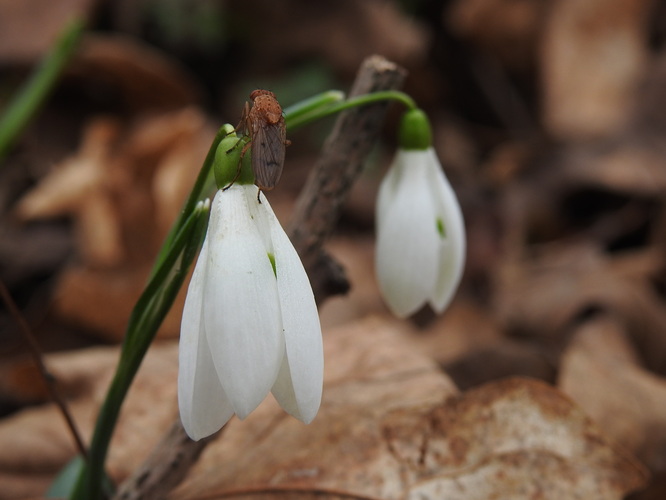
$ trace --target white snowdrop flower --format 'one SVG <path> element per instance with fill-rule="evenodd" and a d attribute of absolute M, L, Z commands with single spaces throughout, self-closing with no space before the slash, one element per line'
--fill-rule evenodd
<path fill-rule="evenodd" d="M 441 165 L 431 144 L 429 123 L 424 113 L 418 109 L 407 113 L 401 125 L 400 146 L 395 159 L 380 187 L 376 212 L 376 270 L 380 290 L 390 310 L 398 317 L 408 317 L 427 303 L 438 313 L 443 312 L 455 293 L 463 272 L 465 257 L 465 230 L 461 211 L 456 197 L 442 170 Z"/>
<path fill-rule="evenodd" d="M 321 400 L 323 373 L 323 355 L 321 329 L 312 289 L 300 259 L 264 196 L 259 203 L 257 187 L 249 184 L 235 184 L 224 191 L 219 189 L 212 203 L 207 234 L 190 283 L 182 317 L 179 359 L 178 397 L 181 420 L 188 435 L 195 441 L 216 432 L 235 414 L 244 419 L 271 392 L 285 411 L 308 424 L 316 416 Z"/>

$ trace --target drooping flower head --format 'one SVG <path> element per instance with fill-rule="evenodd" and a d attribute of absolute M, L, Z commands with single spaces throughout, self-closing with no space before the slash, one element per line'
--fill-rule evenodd
<path fill-rule="evenodd" d="M 377 242 L 376 247 L 376 270 L 380 290 L 390 310 L 399 317 L 407 317 L 428 303 L 437 312 L 442 312 L 452 299 L 461 278 L 465 259 L 465 235 L 463 218 L 456 196 L 446 178 L 433 147 L 428 119 L 421 110 L 415 109 L 406 113 L 402 120 L 399 137 L 400 146 L 393 163 L 381 184 L 377 202 L 376 219 Z"/>
<path fill-rule="evenodd" d="M 241 145 L 235 134 L 229 134 L 218 147 L 215 168 L 216 181 L 220 187 L 212 203 L 208 231 L 189 286 L 182 318 L 179 360 L 178 396 L 182 423 L 188 435 L 197 440 L 216 432 L 235 414 L 244 419 L 271 392 L 286 412 L 307 423 L 313 419 L 320 405 L 323 374 L 323 358 L 321 330 L 313 293 L 302 263 L 265 197 L 259 198 L 247 157 L 243 159 L 243 169 L 238 173 Z"/>

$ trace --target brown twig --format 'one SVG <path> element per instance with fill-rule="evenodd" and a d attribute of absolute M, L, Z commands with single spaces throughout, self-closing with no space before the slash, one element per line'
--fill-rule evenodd
<path fill-rule="evenodd" d="M 338 116 L 331 133 L 324 145 L 319 161 L 315 164 L 299 197 L 287 231 L 308 272 L 318 304 L 331 295 L 347 292 L 349 286 L 343 271 L 323 250 L 323 245 L 332 232 L 338 220 L 341 208 L 354 182 L 360 174 L 365 161 L 378 138 L 389 103 L 384 102 L 351 109 L 343 112 Z M 370 56 L 363 63 L 348 97 L 352 97 L 378 91 L 401 89 L 406 73 L 402 68 L 380 56 Z"/>
<path fill-rule="evenodd" d="M 198 441 L 192 441 L 186 434 L 181 424 L 180 419 L 176 419 L 167 433 L 143 464 L 128 480 L 123 483 L 114 496 L 112 500 L 137 500 L 164 499 L 171 490 L 180 483 L 206 446 L 210 442 L 217 438 L 224 430 Z"/>
<path fill-rule="evenodd" d="M 341 206 L 347 197 L 355 179 L 360 175 L 365 160 L 379 135 L 388 103 L 379 103 L 345 111 L 340 114 L 329 137 L 324 146 L 321 158 L 315 166 L 297 203 L 288 233 L 309 274 L 318 303 L 333 294 L 346 290 L 348 285 L 340 266 L 323 252 L 322 247 L 337 222 Z M 167 492 L 179 483 L 208 443 L 215 439 L 217 435 L 195 442 L 187 438 L 178 418 L 168 433 L 148 459 L 120 488 L 113 500 L 154 500 L 166 498 Z M 406 72 L 381 56 L 372 56 L 363 62 L 349 96 L 351 97 L 377 91 L 400 89 Z"/>
<path fill-rule="evenodd" d="M 69 410 L 65 401 L 60 394 L 57 387 L 55 378 L 48 370 L 43 360 L 43 355 L 38 342 L 28 323 L 14 301 L 4 282 L 0 278 L 0 295 L 5 305 L 27 341 L 31 355 L 44 381 L 48 393 L 50 397 L 55 403 L 63 416 L 76 444 L 80 454 L 87 460 L 87 450 L 72 415 Z"/>

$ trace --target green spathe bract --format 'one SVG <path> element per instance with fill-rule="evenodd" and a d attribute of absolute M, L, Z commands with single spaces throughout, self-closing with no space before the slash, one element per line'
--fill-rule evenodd
<path fill-rule="evenodd" d="M 429 121 L 426 114 L 419 108 L 406 111 L 401 120 L 398 139 L 400 148 L 404 150 L 425 150 L 432 146 L 432 133 Z"/>
<path fill-rule="evenodd" d="M 251 166 L 251 150 L 249 147 L 243 154 L 243 150 L 247 143 L 247 138 L 243 137 L 239 138 L 232 128 L 229 134 L 221 141 L 216 150 L 213 169 L 217 186 L 220 189 L 224 189 L 235 183 L 243 185 L 254 183 L 254 175 Z"/>

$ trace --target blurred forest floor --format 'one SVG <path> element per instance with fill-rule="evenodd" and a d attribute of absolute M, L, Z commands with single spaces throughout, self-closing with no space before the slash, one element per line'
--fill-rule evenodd
<path fill-rule="evenodd" d="M 408 321 L 394 320 L 380 301 L 373 271 L 374 197 L 394 151 L 398 106 L 392 106 L 382 139 L 350 198 L 328 250 L 344 265 L 353 290 L 322 304 L 327 369 L 322 410 L 311 427 L 286 419 L 270 400 L 244 422 L 233 420 L 219 441 L 210 446 L 174 498 L 248 498 L 248 487 L 260 498 L 285 498 L 260 487 L 319 489 L 354 492 L 372 498 L 581 498 L 654 500 L 666 498 L 666 6 L 655 0 L 488 0 L 411 1 L 125 0 L 0 1 L 0 110 L 74 15 L 88 19 L 89 30 L 49 100 L 0 166 L 0 276 L 35 331 L 84 435 L 88 437 L 111 375 L 127 320 L 162 240 L 181 207 L 219 125 L 237 122 L 250 90 L 273 89 L 284 106 L 331 88 L 347 91 L 363 58 L 378 53 L 409 70 L 405 89 L 431 117 L 438 152 L 463 208 L 468 236 L 467 268 L 455 301 L 441 318 L 424 309 Z M 0 311 L 0 499 L 38 498 L 76 450 L 27 353 L 26 343 L 4 306 Z M 162 328 L 123 414 L 108 464 L 112 477 L 120 482 L 140 464 L 176 413 L 177 342 L 183 293 Z M 332 122 L 328 120 L 292 134 L 281 184 L 267 196 L 284 224 Z"/>

